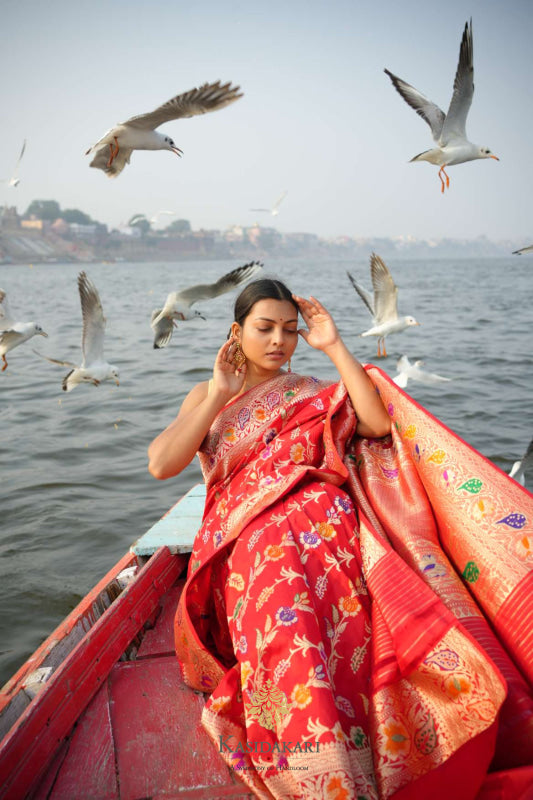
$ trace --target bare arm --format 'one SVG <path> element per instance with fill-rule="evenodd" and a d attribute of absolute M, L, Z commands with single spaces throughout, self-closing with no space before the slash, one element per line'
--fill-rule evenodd
<path fill-rule="evenodd" d="M 245 364 L 240 370 L 236 370 L 232 362 L 234 339 L 230 338 L 220 349 L 217 355 L 211 385 L 206 382 L 197 385 L 187 395 L 175 420 L 153 440 L 148 449 L 149 471 L 156 479 L 166 479 L 178 475 L 193 459 L 215 418 L 227 402 L 241 389 L 244 382 L 246 370 Z"/>
<path fill-rule="evenodd" d="M 373 384 L 362 366 L 346 347 L 329 312 L 313 296 L 308 300 L 294 296 L 309 330 L 299 330 L 299 334 L 313 347 L 326 353 L 337 369 L 347 389 L 358 419 L 357 432 L 360 436 L 381 437 L 390 432 L 390 418 Z"/>

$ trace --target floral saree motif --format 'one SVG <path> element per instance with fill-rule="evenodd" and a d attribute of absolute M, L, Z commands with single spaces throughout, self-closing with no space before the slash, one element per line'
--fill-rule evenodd
<path fill-rule="evenodd" d="M 376 367 L 367 369 L 388 408 L 393 427 L 391 435 L 377 441 L 356 436 L 356 417 L 343 385 L 290 374 L 281 375 L 231 401 L 218 415 L 199 452 L 207 490 L 204 518 L 193 549 L 187 581 L 175 619 L 176 648 L 188 685 L 210 694 L 202 721 L 221 755 L 258 797 L 328 800 L 448 798 L 453 787 L 455 800 L 475 798 L 488 771 L 533 764 L 533 702 L 530 689 L 533 665 L 533 504 L 530 495 L 427 413 Z"/>

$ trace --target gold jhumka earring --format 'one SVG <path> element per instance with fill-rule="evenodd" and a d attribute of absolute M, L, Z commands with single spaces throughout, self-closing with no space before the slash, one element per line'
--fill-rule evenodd
<path fill-rule="evenodd" d="M 235 350 L 233 357 L 233 362 L 239 371 L 246 360 L 246 356 L 242 350 L 239 342 L 237 342 Z"/>
<path fill-rule="evenodd" d="M 290 373 L 292 372 L 291 367 L 291 357 L 289 357 L 287 365 L 287 372 Z"/>

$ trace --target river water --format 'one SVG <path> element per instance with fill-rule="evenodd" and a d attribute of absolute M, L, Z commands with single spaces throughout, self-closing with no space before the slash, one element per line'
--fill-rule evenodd
<path fill-rule="evenodd" d="M 155 481 L 147 471 L 146 448 L 153 437 L 173 419 L 183 398 L 196 382 L 209 378 L 213 359 L 230 326 L 235 292 L 196 306 L 209 318 L 182 323 L 165 350 L 152 349 L 151 308 L 160 307 L 168 292 L 196 283 L 212 281 L 239 263 L 205 262 L 156 263 L 0 265 L 0 285 L 7 293 L 13 315 L 22 320 L 35 319 L 49 335 L 48 339 L 37 337 L 8 354 L 9 368 L 0 374 L 0 455 L 2 468 L 0 510 L 0 685 L 4 682 L 116 561 L 201 475 L 196 459 L 179 477 L 165 482 Z M 533 257 L 513 257 L 470 260 L 390 260 L 388 264 L 399 287 L 399 312 L 414 315 L 421 324 L 387 340 L 388 359 L 376 359 L 376 339 L 357 336 L 369 327 L 370 316 L 348 281 L 347 269 L 370 289 L 368 262 L 331 260 L 273 261 L 265 263 L 265 275 L 284 279 L 296 294 L 317 296 L 332 311 L 347 345 L 361 361 L 377 363 L 393 377 L 398 356 L 426 360 L 425 369 L 454 379 L 432 387 L 410 382 L 406 390 L 448 426 L 506 472 L 523 453 L 533 434 L 532 377 Z M 107 319 L 106 358 L 120 369 L 121 384 L 83 385 L 68 394 L 61 390 L 61 378 L 68 370 L 41 360 L 32 351 L 32 347 L 51 357 L 80 363 L 81 317 L 76 279 L 83 268 L 98 287 Z M 333 378 L 336 374 L 326 356 L 300 342 L 292 363 L 293 371 Z"/>

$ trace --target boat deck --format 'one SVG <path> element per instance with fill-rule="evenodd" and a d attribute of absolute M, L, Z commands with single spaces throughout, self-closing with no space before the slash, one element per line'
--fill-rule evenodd
<path fill-rule="evenodd" d="M 36 791 L 30 795 L 32 800 L 144 800 L 151 798 L 251 798 L 248 790 L 226 765 L 201 725 L 200 718 L 205 701 L 204 695 L 193 691 L 184 684 L 174 650 L 173 619 L 183 583 L 181 578 L 164 596 L 155 626 L 146 632 L 134 660 L 117 662 L 80 718 L 68 740 L 64 742 Z"/>
<path fill-rule="evenodd" d="M 206 696 L 189 688 L 184 682 L 174 648 L 173 623 L 178 600 L 184 584 L 188 555 L 201 521 L 205 499 L 205 486 L 195 486 L 132 546 L 130 550 L 45 641 L 0 692 L 0 800 L 153 800 L 175 798 L 250 798 L 249 790 L 229 768 L 200 724 Z"/>

